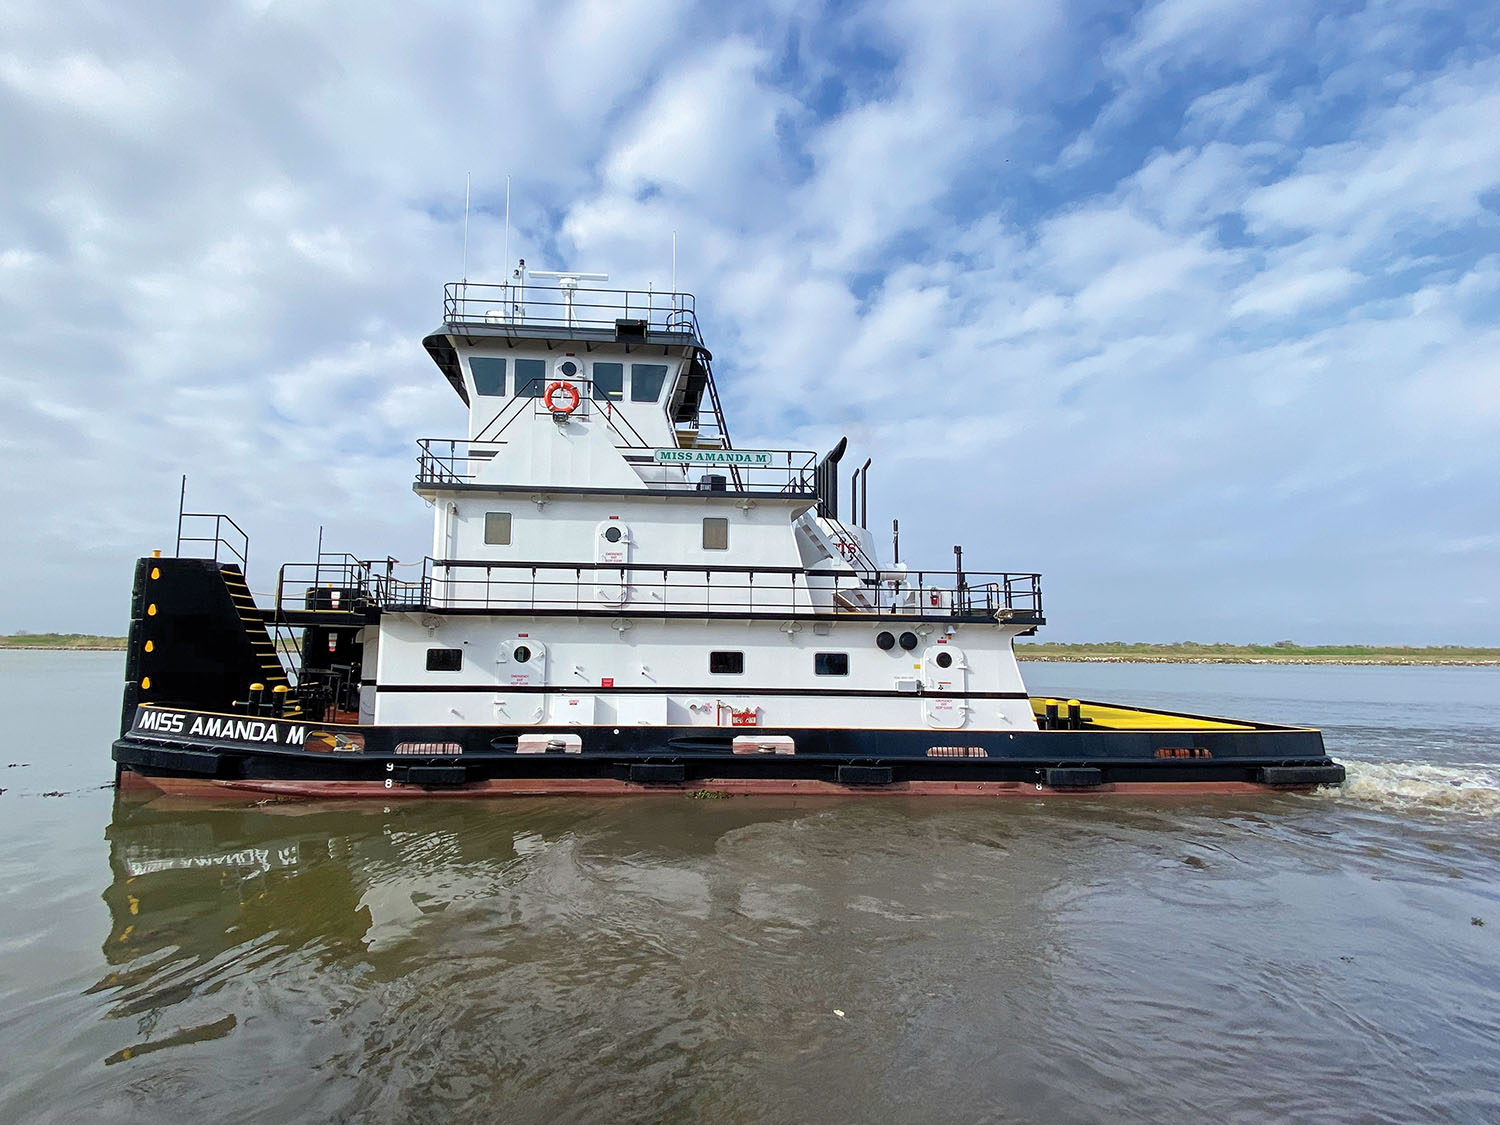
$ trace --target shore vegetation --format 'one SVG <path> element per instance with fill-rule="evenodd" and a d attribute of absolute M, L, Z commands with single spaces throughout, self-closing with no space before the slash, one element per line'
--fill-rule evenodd
<path fill-rule="evenodd" d="M 1261 644 L 1179 642 L 1170 644 L 1136 643 L 1113 641 L 1075 644 L 1017 641 L 1014 648 L 1019 659 L 1040 661 L 1236 663 L 1343 664 L 1500 664 L 1500 649 L 1457 646 L 1401 646 L 1339 645 L 1302 646 L 1289 641 Z"/>
<path fill-rule="evenodd" d="M 0 649 L 108 650 L 124 650 L 128 639 L 123 637 L 70 633 L 29 633 L 24 631 L 9 635 L 0 635 Z"/>

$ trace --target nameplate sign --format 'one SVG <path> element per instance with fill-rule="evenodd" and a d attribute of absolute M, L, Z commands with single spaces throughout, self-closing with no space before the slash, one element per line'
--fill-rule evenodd
<path fill-rule="evenodd" d="M 774 453 L 770 451 L 695 449 L 657 449 L 652 452 L 655 464 L 761 467 L 770 467 L 773 462 Z"/>
<path fill-rule="evenodd" d="M 302 747 L 307 737 L 306 724 L 261 718 L 166 710 L 141 706 L 137 708 L 131 732 L 147 739 L 183 741 L 233 742 L 261 745 L 265 744 Z"/>

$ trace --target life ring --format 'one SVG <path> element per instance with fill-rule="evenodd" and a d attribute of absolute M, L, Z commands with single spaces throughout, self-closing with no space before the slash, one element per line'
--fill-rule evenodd
<path fill-rule="evenodd" d="M 547 387 L 543 397 L 544 404 L 549 411 L 556 414 L 570 415 L 580 406 L 581 398 L 579 391 L 572 383 L 561 381 L 555 381 Z M 561 406 L 556 400 L 560 395 L 567 403 Z"/>

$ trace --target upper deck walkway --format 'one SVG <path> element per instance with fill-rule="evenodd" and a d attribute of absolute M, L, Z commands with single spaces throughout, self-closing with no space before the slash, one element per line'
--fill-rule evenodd
<path fill-rule="evenodd" d="M 816 499 L 816 454 L 802 450 L 740 450 L 716 448 L 652 448 L 634 444 L 617 431 L 617 446 L 647 491 L 695 495 L 716 494 L 797 499 L 811 502 Z M 420 439 L 415 489 L 419 492 L 432 489 L 490 488 L 504 491 L 512 486 L 480 483 L 479 478 L 486 466 L 505 449 L 506 442 L 459 439 Z M 537 484 L 514 487 L 537 492 Z"/>

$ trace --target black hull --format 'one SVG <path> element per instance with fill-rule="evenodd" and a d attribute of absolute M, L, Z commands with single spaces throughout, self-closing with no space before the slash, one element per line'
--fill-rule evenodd
<path fill-rule="evenodd" d="M 431 793 L 515 794 L 720 789 L 730 792 L 1106 792 L 1121 788 L 1193 786 L 1234 792 L 1249 788 L 1301 788 L 1341 782 L 1345 771 L 1326 756 L 1319 731 L 1293 728 L 1033 731 L 785 729 L 698 727 L 476 727 L 335 726 L 142 708 L 130 730 L 113 745 L 117 766 L 161 788 L 183 791 L 246 790 L 309 796 L 385 796 Z M 522 739 L 566 739 L 567 749 L 525 753 Z M 755 742 L 793 752 L 760 751 Z"/>

